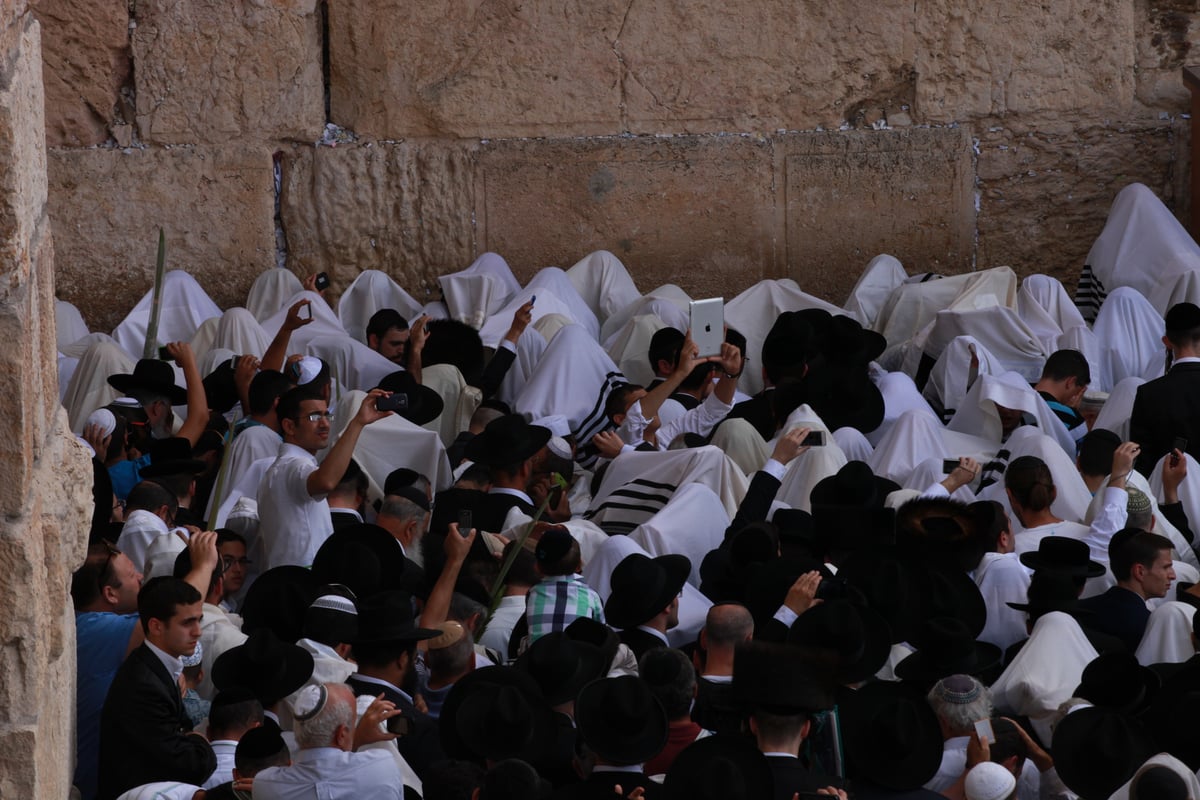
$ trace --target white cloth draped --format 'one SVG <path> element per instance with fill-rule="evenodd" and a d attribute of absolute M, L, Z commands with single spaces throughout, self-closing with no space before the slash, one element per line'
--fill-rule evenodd
<path fill-rule="evenodd" d="M 933 415 L 934 411 L 918 390 L 911 377 L 902 372 L 889 372 L 874 364 L 868 367 L 870 376 L 883 397 L 885 410 L 883 421 L 876 429 L 865 434 L 868 441 L 873 447 L 877 446 L 899 418 L 908 411 L 917 410 Z"/>
<path fill-rule="evenodd" d="M 665 284 L 654 289 L 624 308 L 615 310 L 605 321 L 601 328 L 600 341 L 607 346 L 615 335 L 633 317 L 643 314 L 652 314 L 657 316 L 669 326 L 686 333 L 689 327 L 689 317 L 688 312 L 690 296 L 674 284 Z"/>
<path fill-rule="evenodd" d="M 631 319 L 619 330 L 605 347 L 607 353 L 630 382 L 642 386 L 646 386 L 656 378 L 649 362 L 648 353 L 650 342 L 656 332 L 669 326 L 655 314 L 639 314 Z"/>
<path fill-rule="evenodd" d="M 853 288 L 844 306 L 845 311 L 852 315 L 866 328 L 872 328 L 879 313 L 893 291 L 902 285 L 907 275 L 900 261 L 892 255 L 881 254 L 871 260 Z"/>
<path fill-rule="evenodd" d="M 439 364 L 422 369 L 422 384 L 437 393 L 443 402 L 443 411 L 438 417 L 421 427 L 437 432 L 445 446 L 452 444 L 459 433 L 468 428 L 471 417 L 481 401 L 481 393 L 477 388 L 468 386 L 458 368 L 450 364 Z"/>
<path fill-rule="evenodd" d="M 204 291 L 192 276 L 181 270 L 173 270 L 165 273 L 163 281 L 157 337 L 157 341 L 161 344 L 177 341 L 190 342 L 198 329 L 205 320 L 222 315 L 221 310 Z M 139 301 L 120 324 L 113 331 L 112 336 L 122 348 L 135 359 L 143 356 L 154 291 L 152 287 Z"/>
<path fill-rule="evenodd" d="M 991 552 L 985 553 L 973 576 L 987 607 L 987 621 L 977 640 L 993 643 L 1004 650 L 1027 636 L 1026 613 L 1008 607 L 1007 602 L 1026 603 L 1031 572 L 1021 564 L 1016 553 L 1003 554 Z"/>
<path fill-rule="evenodd" d="M 535 305 L 535 310 L 540 303 L 540 299 L 545 292 L 552 295 L 566 306 L 569 311 L 564 316 L 585 328 L 595 339 L 600 340 L 600 321 L 594 311 L 581 295 L 574 282 L 562 269 L 555 267 L 548 267 L 539 271 L 526 285 L 522 294 L 528 293 L 539 298 Z"/>
<path fill-rule="evenodd" d="M 944 310 L 982 308 L 999 305 L 1011 308 L 1015 305 L 1017 282 L 1016 274 L 1008 266 L 921 282 L 906 282 L 893 291 L 881 309 L 875 323 L 874 329 L 884 335 L 891 347 L 913 338 L 933 321 L 937 313 Z"/>
<path fill-rule="evenodd" d="M 516 344 L 516 357 L 504 377 L 496 393 L 497 397 L 511 407 L 513 407 L 547 349 L 548 341 L 537 331 L 529 326 L 520 336 Z"/>
<path fill-rule="evenodd" d="M 127 374 L 133 371 L 135 360 L 115 342 L 107 339 L 93 343 L 82 355 L 74 370 L 64 396 L 63 401 L 68 413 L 69 424 L 73 433 L 81 433 L 87 418 L 93 411 L 106 405 L 122 394 L 107 383 L 107 379 L 110 375 L 122 373 Z"/>
<path fill-rule="evenodd" d="M 273 268 L 265 271 L 257 277 L 248 292 L 246 306 L 250 313 L 269 330 L 273 330 L 266 326 L 265 321 L 276 315 L 280 311 L 288 307 L 288 299 L 304 290 L 302 283 L 291 270 L 284 268 Z"/>
<path fill-rule="evenodd" d="M 292 332 L 289 343 L 289 354 L 303 353 L 307 344 L 315 339 L 325 337 L 344 337 L 348 338 L 334 311 L 319 294 L 311 291 L 301 290 L 286 299 L 278 311 L 261 322 L 262 327 L 268 336 L 273 338 L 280 330 L 290 308 L 298 302 L 306 299 L 310 301 L 309 307 L 312 317 L 312 322 L 303 325 Z"/>
<path fill-rule="evenodd" d="M 566 271 L 577 292 L 590 308 L 601 324 L 616 312 L 637 301 L 641 296 L 623 263 L 611 252 L 600 250 L 590 253 Z"/>
<path fill-rule="evenodd" d="M 1062 447 L 1063 452 L 1075 457 L 1075 444 L 1069 433 L 1040 396 L 1019 374 L 1009 372 L 999 375 L 981 375 L 968 393 L 962 405 L 946 426 L 950 430 L 979 436 L 998 445 L 1001 441 L 1002 427 L 997 405 L 1012 409 L 1018 409 L 1033 418 L 1041 432 L 1053 438 Z"/>
<path fill-rule="evenodd" d="M 1039 274 L 1023 278 L 1017 297 L 1017 313 L 1042 344 L 1048 354 L 1058 348 L 1059 337 L 1072 327 L 1086 325 L 1084 319 L 1059 280 L 1050 276 Z"/>
<path fill-rule="evenodd" d="M 1111 292 L 1101 307 L 1093 328 L 1104 358 L 1105 382 L 1114 386 L 1126 378 L 1135 377 L 1148 381 L 1162 375 L 1165 368 L 1165 348 L 1161 340 L 1166 327 L 1162 316 L 1137 290 L 1123 287 Z"/>
<path fill-rule="evenodd" d="M 810 493 L 813 487 L 824 478 L 834 475 L 847 463 L 848 459 L 817 414 L 806 404 L 802 404 L 790 414 L 779 435 L 785 434 L 796 427 L 805 427 L 824 432 L 826 444 L 821 447 L 813 447 L 793 459 L 789 464 L 776 496 L 777 501 L 791 508 L 811 511 Z M 768 444 L 768 449 L 773 449 L 777 437 Z"/>
<path fill-rule="evenodd" d="M 971 336 L 964 335 L 953 338 L 943 350 L 933 366 L 922 394 L 932 408 L 941 409 L 945 420 L 952 418 L 955 412 L 961 408 L 970 387 L 972 350 L 977 361 L 976 376 L 985 374 L 992 375 L 1002 374 L 1005 370 L 999 359 L 995 358 L 987 347 Z"/>
<path fill-rule="evenodd" d="M 1180 777 L 1184 782 L 1189 798 L 1200 798 L 1200 780 L 1195 773 L 1186 764 L 1170 754 L 1164 752 L 1154 755 L 1141 766 L 1130 780 L 1110 796 L 1109 800 L 1130 800 L 1132 783 L 1144 772 L 1155 767 L 1165 767 Z"/>
<path fill-rule="evenodd" d="M 879 441 L 867 463 L 875 474 L 892 480 L 903 486 L 910 486 L 913 472 L 922 462 L 970 456 L 983 462 L 996 453 L 999 445 L 970 434 L 947 430 L 929 410 L 916 409 L 905 412 L 898 418 L 884 438 Z M 926 485 L 909 487 L 924 490 Z"/>
<path fill-rule="evenodd" d="M 633 527 L 646 521 L 659 511 L 680 487 L 690 483 L 702 483 L 719 497 L 727 515 L 732 519 L 748 488 L 747 478 L 721 450 L 712 446 L 678 450 L 658 451 L 636 451 L 623 453 L 611 462 L 592 500 L 587 517 L 598 524 L 608 518 L 608 501 L 627 503 L 627 499 L 612 496 L 638 481 L 648 484 L 647 493 L 657 492 L 663 499 L 640 499 L 643 508 Z M 620 513 L 628 515 L 630 509 L 620 509 Z"/>
<path fill-rule="evenodd" d="M 272 337 L 267 334 L 261 325 L 246 308 L 235 307 L 228 310 L 218 318 L 210 319 L 203 324 L 192 342 L 193 350 L 198 358 L 202 357 L 204 351 L 211 349 L 227 349 L 240 356 L 249 354 L 261 359 L 269 346 Z"/>
<path fill-rule="evenodd" d="M 497 347 L 511 326 L 515 314 L 520 307 L 536 296 L 536 300 L 531 311 L 531 327 L 536 327 L 539 320 L 548 315 L 557 314 L 574 320 L 574 312 L 569 305 L 549 290 L 535 288 L 522 290 L 515 295 L 499 310 L 487 317 L 479 331 L 482 342 L 487 347 Z M 581 324 L 580 328 L 585 331 L 592 341 L 596 340 L 593 329 Z"/>
<path fill-rule="evenodd" d="M 61 353 L 66 346 L 88 335 L 89 331 L 77 307 L 66 301 L 55 299 L 56 341 L 57 348 Z"/>
<path fill-rule="evenodd" d="M 1137 389 L 1146 381 L 1139 377 L 1129 377 L 1114 385 L 1107 400 L 1101 409 L 1092 429 L 1101 428 L 1114 432 L 1123 441 L 1127 441 L 1129 437 L 1131 412 L 1136 397 Z"/>
<path fill-rule="evenodd" d="M 700 564 L 708 552 L 720 546 L 731 519 L 720 499 L 710 488 L 698 483 L 689 483 L 680 487 L 662 510 L 629 534 L 629 538 L 655 557 L 667 554 L 682 554 L 689 558 L 692 567 L 688 582 L 699 589 L 700 583 Z"/>
<path fill-rule="evenodd" d="M 374 269 L 361 272 L 340 297 L 337 308 L 337 315 L 346 333 L 362 344 L 367 344 L 366 327 L 371 317 L 381 309 L 390 308 L 400 313 L 410 325 L 422 312 L 422 306 L 387 274 Z"/>
<path fill-rule="evenodd" d="M 402 370 L 400 366 L 340 331 L 337 335 L 310 338 L 303 347 L 302 352 L 320 358 L 329 364 L 333 378 L 342 388 L 366 391 L 376 387 L 384 376 Z"/>
<path fill-rule="evenodd" d="M 921 358 L 927 356 L 936 360 L 956 338 L 968 336 L 985 348 L 993 360 L 1000 365 L 1000 372 L 1009 371 L 1017 373 L 1030 383 L 1038 380 L 1045 360 L 1049 353 L 1013 309 L 1001 305 L 974 309 L 950 309 L 939 312 L 924 338 L 917 337 L 915 341 L 921 343 L 920 349 L 913 347 L 908 352 L 904 371 L 916 375 Z"/>
<path fill-rule="evenodd" d="M 479 329 L 487 317 L 502 308 L 521 287 L 504 259 L 495 253 L 488 252 L 481 255 L 467 268 L 458 272 L 443 276 L 438 279 L 450 317 Z"/>
<path fill-rule="evenodd" d="M 1182 663 L 1196 654 L 1196 650 L 1192 643 L 1192 631 L 1193 617 L 1197 609 L 1192 605 L 1178 601 L 1166 601 L 1151 613 L 1141 641 L 1136 651 L 1137 660 L 1144 666 L 1162 663 Z"/>

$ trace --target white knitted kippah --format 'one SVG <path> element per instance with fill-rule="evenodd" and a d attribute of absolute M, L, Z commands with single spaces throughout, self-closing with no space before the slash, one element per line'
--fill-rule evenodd
<path fill-rule="evenodd" d="M 344 596 L 333 594 L 327 594 L 319 597 L 311 604 L 310 608 L 322 609 L 340 612 L 352 615 L 357 616 L 357 611 L 354 602 Z"/>
<path fill-rule="evenodd" d="M 1004 766 L 991 762 L 984 762 L 971 769 L 966 778 L 964 787 L 967 800 L 1006 800 L 1016 787 L 1016 780 L 1013 774 Z"/>

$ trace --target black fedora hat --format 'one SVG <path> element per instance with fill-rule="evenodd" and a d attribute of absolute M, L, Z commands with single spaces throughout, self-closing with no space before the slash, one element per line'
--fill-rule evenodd
<path fill-rule="evenodd" d="M 798 578 L 811 571 L 819 571 L 823 581 L 833 577 L 828 569 L 820 562 L 811 558 L 805 559 L 781 558 L 753 565 L 746 569 L 741 577 L 743 591 L 740 599 L 754 618 L 756 628 L 761 628 L 767 624 L 785 600 L 788 591 Z"/>
<path fill-rule="evenodd" d="M 378 593 L 358 603 L 358 622 L 359 630 L 354 644 L 367 644 L 389 642 L 414 642 L 433 638 L 440 635 L 441 631 L 419 627 L 411 595 L 404 591 L 391 590 Z"/>
<path fill-rule="evenodd" d="M 604 607 L 605 619 L 616 628 L 631 628 L 646 622 L 661 612 L 681 591 L 691 571 L 691 561 L 685 556 L 672 554 L 651 558 L 640 553 L 632 553 L 624 558 L 614 569 L 611 576 L 611 593 Z"/>
<path fill-rule="evenodd" d="M 417 425 L 423 425 L 436 419 L 441 415 L 444 405 L 442 398 L 438 393 L 428 387 L 417 383 L 413 375 L 407 371 L 400 370 L 392 373 L 381 379 L 377 388 L 407 397 L 407 406 L 396 411 L 398 415 Z"/>
<path fill-rule="evenodd" d="M 1083 798 L 1107 798 L 1132 777 L 1138 768 L 1156 751 L 1153 739 L 1138 722 L 1114 710 L 1092 706 L 1072 711 L 1060 721 L 1054 730 L 1050 752 L 1059 776 L 1070 790 Z"/>
<path fill-rule="evenodd" d="M 902 488 L 896 483 L 886 478 L 875 475 L 867 464 L 861 461 L 849 461 L 833 475 L 822 479 L 815 484 L 810 493 L 810 503 L 814 508 L 819 505 L 866 507 L 882 507 L 887 495 Z"/>
<path fill-rule="evenodd" d="M 188 474 L 195 475 L 204 471 L 207 466 L 203 460 L 192 458 L 192 445 L 185 437 L 170 437 L 152 442 L 150 451 L 151 459 L 150 464 L 139 471 L 142 478 L 153 478 L 163 476 Z"/>
<path fill-rule="evenodd" d="M 1083 671 L 1080 683 L 1073 694 L 1097 706 L 1109 708 L 1124 713 L 1137 715 L 1147 709 L 1161 687 L 1161 680 L 1155 671 L 1141 665 L 1133 654 L 1125 652 L 1101 653 L 1087 665 Z"/>
<path fill-rule="evenodd" d="M 937 717 L 924 696 L 908 686 L 891 682 L 876 682 L 846 694 L 846 702 L 839 707 L 850 777 L 861 777 L 886 788 L 897 790 L 912 790 L 920 787 L 937 773 L 943 754 L 943 740 Z"/>
<path fill-rule="evenodd" d="M 852 684 L 867 680 L 883 667 L 891 651 L 891 635 L 886 622 L 880 615 L 868 608 L 843 599 L 824 602 L 809 609 L 798 617 L 789 630 L 787 639 L 790 644 L 828 649 L 837 654 L 836 680 L 842 684 Z"/>
<path fill-rule="evenodd" d="M 668 800 L 755 800 L 772 797 L 774 793 L 774 777 L 766 756 L 747 737 L 717 734 L 699 739 L 680 751 L 668 769 L 663 786 L 663 796 Z"/>
<path fill-rule="evenodd" d="M 990 643 L 977 641 L 974 634 L 961 619 L 953 617 L 936 617 L 926 621 L 913 643 L 917 646 L 917 651 L 899 662 L 894 670 L 897 677 L 923 685 L 926 689 L 948 675 L 963 674 L 974 676 L 989 685 L 998 674 L 1002 655 L 1000 648 Z"/>
<path fill-rule="evenodd" d="M 235 380 L 235 363 L 238 357 L 234 356 L 219 363 L 202 381 L 209 408 L 223 415 L 240 401 L 239 393 Z"/>
<path fill-rule="evenodd" d="M 501 666 L 488 666 L 473 671 L 456 682 L 446 697 L 439 719 L 439 734 L 443 750 L 448 757 L 472 760 L 519 758 L 531 763 L 539 761 L 553 744 L 556 729 L 552 710 L 533 679 L 523 671 Z"/>
<path fill-rule="evenodd" d="M 890 627 L 892 644 L 909 641 L 915 636 L 923 619 L 922 593 L 914 578 L 912 571 L 894 558 L 887 557 L 886 553 L 874 551 L 858 551 L 845 562 L 837 574 L 860 591 L 865 597 L 870 608 L 880 614 Z"/>
<path fill-rule="evenodd" d="M 933 565 L 909 561 L 905 566 L 911 571 L 913 584 L 920 588 L 918 600 L 923 618 L 927 620 L 938 617 L 953 617 L 963 622 L 974 637 L 980 636 L 986 624 L 987 606 L 977 585 L 966 572 L 954 569 L 943 569 Z"/>
<path fill-rule="evenodd" d="M 750 641 L 737 646 L 735 651 L 732 687 L 733 694 L 748 712 L 758 709 L 784 715 L 816 712 L 834 708 L 834 659 L 789 645 L 758 641 Z"/>
<path fill-rule="evenodd" d="M 245 642 L 222 653 L 212 666 L 212 680 L 215 687 L 222 691 L 229 687 L 239 686 L 251 690 L 266 708 L 273 705 L 305 684 L 313 674 L 314 661 L 312 655 L 297 645 L 281 641 L 268 629 L 255 630 Z"/>
<path fill-rule="evenodd" d="M 1079 608 L 1079 590 L 1071 575 L 1054 571 L 1049 572 L 1039 571 L 1031 579 L 1025 603 L 1009 602 L 1005 604 L 1012 609 L 1025 612 L 1035 618 L 1051 612 L 1060 611 L 1078 617 L 1088 616 L 1089 612 Z"/>
<path fill-rule="evenodd" d="M 303 637 L 303 623 L 306 612 L 321 584 L 308 569 L 293 565 L 282 565 L 266 571 L 257 578 L 247 591 L 242 607 L 243 633 L 250 634 L 261 628 L 269 628 L 281 641 L 294 642 Z"/>
<path fill-rule="evenodd" d="M 1019 558 L 1022 564 L 1035 571 L 1052 571 L 1072 576 L 1097 577 L 1105 573 L 1105 566 L 1090 559 L 1090 550 L 1087 544 L 1079 540 L 1062 536 L 1046 536 L 1039 541 L 1038 550 L 1022 553 Z"/>
<path fill-rule="evenodd" d="M 829 321 L 825 344 L 825 351 L 831 362 L 851 366 L 863 366 L 879 357 L 887 349 L 887 339 L 880 334 L 872 330 L 864 328 L 855 318 L 847 315 L 834 315 Z"/>
<path fill-rule="evenodd" d="M 508 414 L 491 421 L 481 433 L 474 437 L 466 446 L 464 453 L 465 459 L 491 467 L 502 467 L 524 461 L 537 453 L 552 438 L 549 428 L 529 424 L 521 414 Z"/>
<path fill-rule="evenodd" d="M 414 566 L 408 562 L 399 543 L 386 529 L 372 523 L 355 523 L 336 530 L 325 541 L 314 556 L 312 571 L 321 584 L 342 584 L 350 587 L 358 597 L 368 597 L 385 590 L 400 590 L 415 592 L 419 590 L 422 577 Z"/>
<path fill-rule="evenodd" d="M 613 678 L 603 678 L 585 686 L 576 699 L 575 716 L 577 727 L 588 748 L 605 760 L 616 765 L 627 765 L 645 762 L 662 751 L 668 741 L 668 721 L 665 711 L 641 677 L 627 675 Z"/>
<path fill-rule="evenodd" d="M 141 359 L 136 363 L 132 373 L 120 373 L 109 376 L 107 382 L 114 388 L 126 395 L 138 390 L 143 390 L 166 397 L 172 405 L 185 405 L 187 401 L 187 391 L 175 383 L 175 371 L 168 362 L 155 359 Z"/>
<path fill-rule="evenodd" d="M 600 647 L 572 639 L 563 632 L 552 632 L 539 638 L 518 658 L 514 666 L 530 675 L 536 682 L 549 704 L 554 706 L 573 701 L 584 686 L 606 675 L 610 661 L 606 662 Z"/>
<path fill-rule="evenodd" d="M 606 671 L 610 668 L 615 657 L 620 644 L 619 636 L 612 628 L 605 624 L 587 617 L 580 617 L 575 620 L 564 629 L 564 634 L 575 641 L 591 645 L 599 649 L 601 654 L 604 667 Z"/>

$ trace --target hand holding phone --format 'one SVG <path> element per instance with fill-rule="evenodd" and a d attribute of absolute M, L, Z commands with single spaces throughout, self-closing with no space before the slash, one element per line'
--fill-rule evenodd
<path fill-rule="evenodd" d="M 805 438 L 801 444 L 801 446 L 815 447 L 821 447 L 825 445 L 825 440 L 824 431 L 818 430 L 812 430 Z"/>
<path fill-rule="evenodd" d="M 316 277 L 314 286 L 319 293 L 327 289 L 330 285 L 330 280 L 326 272 L 321 272 Z"/>
<path fill-rule="evenodd" d="M 942 463 L 942 470 L 943 474 L 948 475 L 961 464 L 959 459 L 945 459 Z"/>
<path fill-rule="evenodd" d="M 1180 437 L 1176 437 L 1172 445 L 1171 462 L 1172 467 L 1178 466 L 1180 455 L 1176 455 L 1175 451 L 1181 454 L 1187 452 L 1188 441 L 1186 438 Z"/>
<path fill-rule="evenodd" d="M 460 535 L 464 538 L 468 538 L 473 527 L 473 514 L 471 510 L 467 509 L 459 510 L 458 521 L 458 528 Z"/>
<path fill-rule="evenodd" d="M 395 392 L 391 394 L 383 397 L 379 397 L 376 401 L 376 409 L 379 411 L 391 411 L 399 413 L 409 410 L 409 399 L 406 393 L 400 392 Z"/>
<path fill-rule="evenodd" d="M 985 741 L 989 744 L 995 744 L 995 737 L 990 719 L 982 719 L 976 721 L 974 724 L 976 734 L 980 741 Z"/>

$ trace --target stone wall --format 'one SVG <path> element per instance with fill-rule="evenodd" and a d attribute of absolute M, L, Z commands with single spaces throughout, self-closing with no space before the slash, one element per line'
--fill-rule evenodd
<path fill-rule="evenodd" d="M 91 470 L 83 447 L 70 435 L 57 396 L 54 315 L 54 250 L 48 213 L 40 26 L 23 2 L 6 3 L 0 13 L 0 341 L 0 396 L 7 398 L 0 419 L 0 607 L 0 797 L 64 798 L 71 786 L 75 668 L 74 624 L 68 590 L 71 572 L 83 561 L 90 515 Z"/>
<path fill-rule="evenodd" d="M 298 272 L 329 271 L 336 291 L 363 267 L 385 268 L 418 298 L 435 290 L 434 275 L 464 266 L 485 249 L 502 253 L 522 279 L 602 246 L 623 258 L 643 291 L 670 280 L 697 294 L 733 293 L 760 278 L 788 276 L 839 303 L 870 256 L 891 251 L 911 270 L 952 272 L 1008 264 L 1022 273 L 1049 271 L 1071 285 L 1117 191 L 1132 180 L 1145 182 L 1184 219 L 1188 210 L 1188 98 L 1179 73 L 1200 33 L 1200 7 L 1195 0 L 1065 0 L 1036 4 L 1002 0 L 859 0 L 776 2 L 769 0 L 572 0 L 416 3 L 409 0 L 39 0 L 33 6 L 44 26 L 51 211 L 59 256 L 59 291 L 100 328 L 111 327 L 150 285 L 158 225 L 166 228 L 168 265 L 190 270 L 223 306 L 239 303 L 256 274 L 280 261 Z"/>

